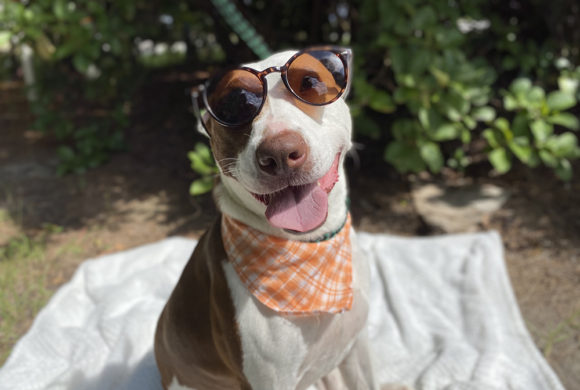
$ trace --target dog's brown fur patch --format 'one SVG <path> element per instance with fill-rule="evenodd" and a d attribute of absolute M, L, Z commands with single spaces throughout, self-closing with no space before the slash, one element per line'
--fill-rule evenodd
<path fill-rule="evenodd" d="M 222 264 L 226 259 L 221 236 L 221 215 L 210 229 L 204 234 L 187 264 L 178 283 L 160 317 L 155 339 L 155 354 L 163 385 L 166 390 L 175 378 L 180 384 L 191 388 L 213 390 L 230 389 L 249 390 L 250 386 L 242 371 L 241 342 L 235 319 L 235 311 L 223 269 Z"/>
<path fill-rule="evenodd" d="M 252 123 L 243 126 L 235 127 L 224 127 L 211 118 L 208 123 L 208 130 L 210 133 L 210 142 L 212 151 L 215 159 L 224 174 L 228 176 L 233 177 L 232 173 L 229 167 L 232 163 L 232 158 L 237 158 L 249 141 L 252 129 Z"/>

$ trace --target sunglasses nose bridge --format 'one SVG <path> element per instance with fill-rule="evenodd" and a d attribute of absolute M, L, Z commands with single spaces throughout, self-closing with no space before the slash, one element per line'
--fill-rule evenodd
<path fill-rule="evenodd" d="M 265 81 L 265 76 L 266 76 L 272 73 L 281 73 L 282 71 L 282 67 L 280 66 L 273 66 L 271 67 L 270 67 L 261 71 L 262 72 L 257 73 L 258 78 L 263 81 Z"/>
<path fill-rule="evenodd" d="M 266 76 L 267 76 L 273 73 L 281 73 L 281 77 L 283 82 L 288 89 L 287 81 L 284 75 L 285 70 L 285 66 L 273 66 L 263 70 L 256 74 L 262 84 L 264 91 L 264 97 L 263 95 L 264 103 L 268 98 L 269 92 L 269 88 Z M 260 109 L 260 112 L 263 108 L 263 105 Z"/>

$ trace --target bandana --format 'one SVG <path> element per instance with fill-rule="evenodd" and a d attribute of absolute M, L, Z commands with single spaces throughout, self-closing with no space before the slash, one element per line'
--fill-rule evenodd
<path fill-rule="evenodd" d="M 265 234 L 223 214 L 221 228 L 223 243 L 228 259 L 233 266 L 244 285 L 260 302 L 271 309 L 284 314 L 299 315 L 322 313 L 339 313 L 351 308 L 353 299 L 352 284 L 352 255 L 350 235 L 351 222 L 349 214 L 343 228 L 329 239 L 319 242 L 309 242 L 289 240 Z"/>

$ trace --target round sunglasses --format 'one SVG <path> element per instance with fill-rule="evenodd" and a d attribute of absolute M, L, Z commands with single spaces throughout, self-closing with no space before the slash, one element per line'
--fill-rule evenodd
<path fill-rule="evenodd" d="M 265 76 L 274 72 L 280 72 L 284 85 L 299 100 L 310 105 L 320 106 L 329 104 L 337 100 L 347 89 L 349 81 L 349 71 L 352 55 L 351 50 L 347 48 L 329 47 L 311 47 L 298 52 L 291 57 L 283 66 L 276 66 L 260 71 L 247 67 L 242 67 L 228 70 L 213 77 L 198 87 L 193 89 L 191 93 L 195 114 L 206 130 L 207 128 L 199 108 L 200 98 L 206 111 L 220 124 L 227 127 L 238 127 L 249 123 L 259 114 L 266 100 L 268 87 Z"/>

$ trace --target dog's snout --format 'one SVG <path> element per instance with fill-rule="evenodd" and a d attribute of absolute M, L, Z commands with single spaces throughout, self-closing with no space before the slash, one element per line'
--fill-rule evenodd
<path fill-rule="evenodd" d="M 256 153 L 257 162 L 261 170 L 271 175 L 275 175 L 286 174 L 303 166 L 307 158 L 309 150 L 307 143 L 301 135 L 294 131 L 284 130 L 279 133 L 265 138 L 258 147 Z"/>

